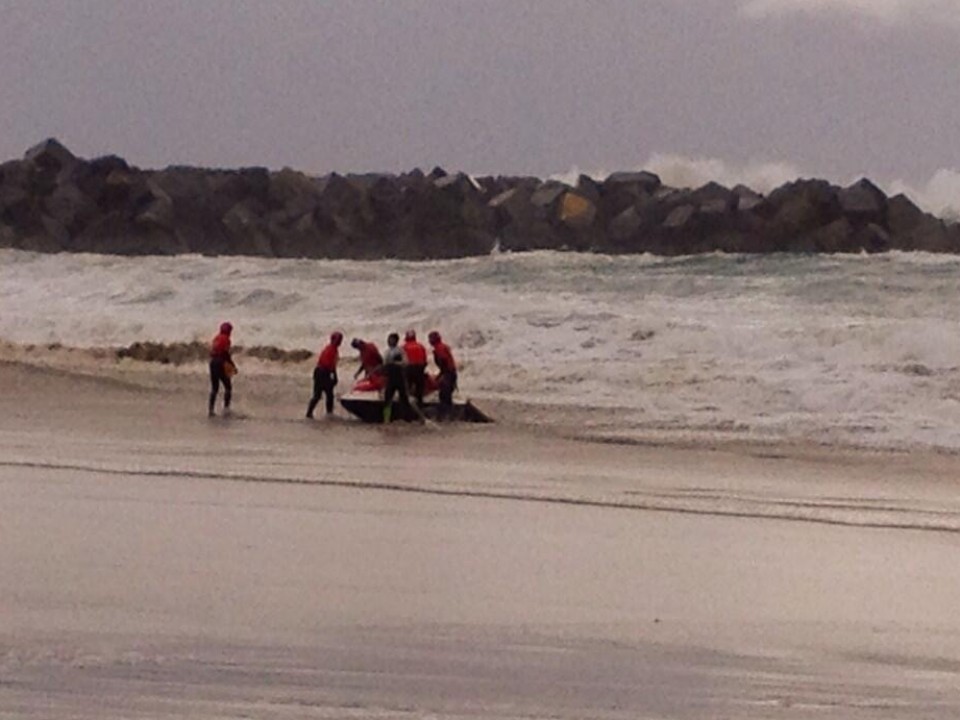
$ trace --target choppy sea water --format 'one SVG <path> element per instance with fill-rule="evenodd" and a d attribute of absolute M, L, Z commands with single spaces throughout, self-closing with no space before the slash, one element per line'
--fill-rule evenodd
<path fill-rule="evenodd" d="M 960 447 L 960 257 L 893 253 L 880 256 L 710 255 L 670 258 L 541 252 L 433 262 L 287 260 L 190 256 L 134 258 L 72 254 L 46 255 L 4 250 L 0 251 L 0 339 L 14 343 L 104 347 L 148 340 L 169 342 L 209 338 L 223 319 L 234 323 L 236 344 L 318 349 L 332 329 L 382 342 L 389 331 L 439 329 L 454 348 L 462 367 L 461 388 L 469 396 L 605 409 L 610 420 L 607 430 L 717 434 L 755 439 L 784 438 L 885 447 Z"/>

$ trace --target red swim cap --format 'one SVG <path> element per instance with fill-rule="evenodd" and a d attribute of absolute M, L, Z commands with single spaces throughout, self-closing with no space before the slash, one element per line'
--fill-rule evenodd
<path fill-rule="evenodd" d="M 441 337 L 439 332 L 434 330 L 430 332 L 428 336 L 428 340 L 431 344 L 435 344 L 441 341 Z"/>
<path fill-rule="evenodd" d="M 343 339 L 342 332 L 336 331 L 331 334 L 330 338 L 331 342 L 335 345 L 340 345 Z"/>
<path fill-rule="evenodd" d="M 232 331 L 233 327 L 230 322 L 223 322 L 220 326 L 220 332 L 229 335 Z"/>

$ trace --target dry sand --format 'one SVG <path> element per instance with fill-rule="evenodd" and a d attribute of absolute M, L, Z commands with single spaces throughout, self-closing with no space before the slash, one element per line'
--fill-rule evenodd
<path fill-rule="evenodd" d="M 256 371 L 238 378 L 236 418 L 205 418 L 205 378 L 197 367 L 178 370 L 106 365 L 95 373 L 3 362 L 0 366 L 0 718 L 945 718 L 960 717 L 960 502 L 957 457 L 686 440 L 682 447 L 648 440 L 627 445 L 578 441 L 575 422 L 538 427 L 509 419 L 516 408 L 490 407 L 503 421 L 494 426 L 367 427 L 344 418 L 310 423 L 301 419 L 309 379 Z"/>

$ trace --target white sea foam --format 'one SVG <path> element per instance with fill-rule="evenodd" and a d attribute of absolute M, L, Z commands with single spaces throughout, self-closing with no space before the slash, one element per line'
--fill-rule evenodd
<path fill-rule="evenodd" d="M 237 344 L 317 348 L 332 329 L 381 341 L 389 331 L 440 329 L 451 342 L 463 367 L 461 388 L 468 395 L 610 409 L 611 427 L 670 432 L 703 431 L 755 437 L 787 437 L 888 446 L 960 447 L 960 311 L 957 301 L 960 258 L 896 253 L 880 256 L 703 256 L 667 259 L 644 256 L 617 257 L 558 253 L 502 254 L 464 260 L 412 263 L 182 257 L 128 258 L 87 255 L 42 255 L 0 250 L 0 338 L 18 343 L 112 346 L 138 341 L 207 340 L 222 319 L 235 323 Z"/>

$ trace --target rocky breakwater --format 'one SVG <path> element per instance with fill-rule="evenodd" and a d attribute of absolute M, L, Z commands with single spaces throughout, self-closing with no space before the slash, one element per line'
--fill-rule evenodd
<path fill-rule="evenodd" d="M 820 180 L 796 180 L 763 196 L 744 186 L 728 188 L 713 182 L 698 188 L 671 188 L 650 172 L 617 172 L 600 181 L 582 175 L 575 185 L 531 177 L 471 177 L 438 169 L 425 173 L 308 176 L 291 168 L 273 172 L 263 168 L 223 170 L 173 166 L 162 170 L 141 170 L 114 156 L 86 160 L 79 158 L 53 138 L 29 149 L 23 158 L 0 164 L 0 246 L 47 252 L 89 252 L 130 255 L 186 253 L 324 258 L 451 258 L 487 254 L 497 247 L 514 251 L 549 249 L 613 253 L 691 254 L 705 252 L 883 252 L 891 249 L 960 252 L 960 227 L 925 213 L 904 195 L 889 197 L 866 178 L 845 188 Z"/>

